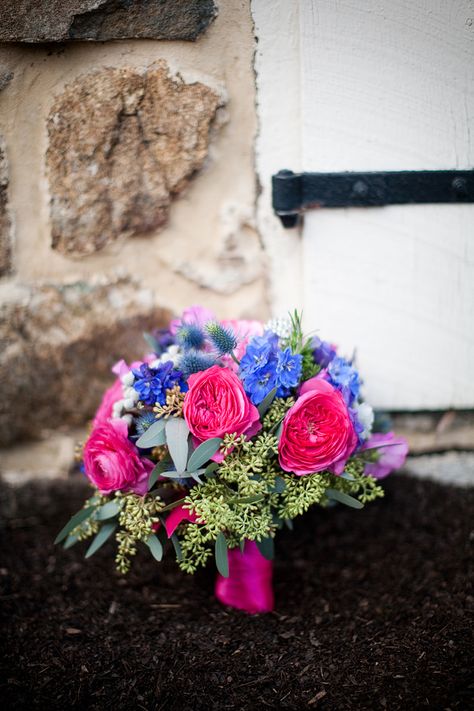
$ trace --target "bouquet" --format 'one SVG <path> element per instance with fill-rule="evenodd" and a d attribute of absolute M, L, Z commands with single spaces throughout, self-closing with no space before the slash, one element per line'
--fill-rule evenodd
<path fill-rule="evenodd" d="M 372 408 L 361 397 L 361 379 L 353 362 L 340 356 L 335 346 L 314 336 L 305 338 L 299 313 L 264 324 L 256 321 L 220 321 L 203 307 L 192 307 L 166 328 L 144 335 L 152 352 L 142 360 L 128 365 L 122 360 L 112 368 L 118 379 L 103 397 L 82 452 L 82 469 L 95 491 L 55 539 L 67 548 L 86 539 L 92 539 L 85 555 L 91 556 L 109 539 L 116 540 L 116 566 L 119 573 L 126 574 L 139 545 L 144 545 L 158 562 L 167 550 L 173 550 L 180 568 L 190 574 L 214 557 L 217 567 L 216 596 L 222 603 L 253 613 L 273 610 L 272 569 L 275 533 L 316 504 L 325 507 L 337 503 L 358 509 L 384 494 L 379 481 L 405 462 L 407 443 L 375 421 Z"/>

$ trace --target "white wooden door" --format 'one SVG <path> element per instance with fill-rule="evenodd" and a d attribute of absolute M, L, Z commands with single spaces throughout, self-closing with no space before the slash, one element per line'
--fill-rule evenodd
<path fill-rule="evenodd" d="M 347 355 L 357 346 L 357 361 L 367 381 L 366 395 L 376 406 L 398 409 L 474 408 L 474 204 L 312 210 L 306 213 L 301 238 L 300 272 L 303 291 L 302 298 L 306 326 L 339 344 Z M 297 3 L 299 40 L 297 47 L 300 77 L 298 119 L 301 140 L 297 165 L 285 164 L 277 167 L 308 171 L 460 169 L 474 169 L 474 2 L 467 0 L 301 0 Z M 265 36 L 264 17 L 275 24 L 275 3 L 254 0 L 257 29 Z M 266 90 L 260 81 L 259 100 L 265 110 Z M 256 63 L 261 70 L 273 60 L 262 57 Z M 263 120 L 262 131 L 271 129 Z"/>

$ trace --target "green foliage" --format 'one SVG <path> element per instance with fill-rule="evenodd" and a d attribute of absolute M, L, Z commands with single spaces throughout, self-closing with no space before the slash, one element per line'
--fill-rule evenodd
<path fill-rule="evenodd" d="M 305 381 L 316 375 L 322 369 L 314 362 L 313 351 L 311 344 L 311 338 L 305 337 L 302 328 L 302 315 L 295 310 L 293 314 L 289 314 L 291 323 L 291 331 L 289 336 L 283 343 L 284 347 L 289 347 L 293 353 L 302 355 L 302 381 Z"/>

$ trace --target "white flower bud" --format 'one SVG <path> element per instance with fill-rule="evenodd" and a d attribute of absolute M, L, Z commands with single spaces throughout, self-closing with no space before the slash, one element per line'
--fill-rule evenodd
<path fill-rule="evenodd" d="M 122 383 L 125 387 L 128 387 L 132 385 L 135 379 L 134 374 L 130 371 L 122 375 L 120 379 Z"/>

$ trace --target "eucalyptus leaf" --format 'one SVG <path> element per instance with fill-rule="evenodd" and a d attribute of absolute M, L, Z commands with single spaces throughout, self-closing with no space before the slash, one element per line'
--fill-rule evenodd
<path fill-rule="evenodd" d="M 286 518 L 285 521 L 285 523 L 287 527 L 290 531 L 293 531 L 294 527 L 292 519 Z"/>
<path fill-rule="evenodd" d="M 181 547 L 178 539 L 175 533 L 173 533 L 170 539 L 171 540 L 175 550 L 177 561 L 181 561 L 183 556 L 182 555 Z"/>
<path fill-rule="evenodd" d="M 275 435 L 276 437 L 278 442 L 280 441 L 283 429 L 283 420 L 279 425 L 276 431 Z"/>
<path fill-rule="evenodd" d="M 166 435 L 166 440 L 171 457 L 178 473 L 183 473 L 186 469 L 188 453 L 188 440 L 189 430 L 186 421 L 181 418 L 177 418 L 173 417 L 168 420 L 165 427 Z"/>
<path fill-rule="evenodd" d="M 79 542 L 79 539 L 74 535 L 70 534 L 66 539 L 63 545 L 64 549 L 68 549 L 70 548 L 78 542 Z"/>
<path fill-rule="evenodd" d="M 326 496 L 331 499 L 339 502 L 353 508 L 358 509 L 362 509 L 363 505 L 360 501 L 349 495 L 343 492 L 336 489 L 328 488 L 325 492 Z"/>
<path fill-rule="evenodd" d="M 228 552 L 226 539 L 223 533 L 220 531 L 215 542 L 215 554 L 216 566 L 218 571 L 223 577 L 227 578 L 229 575 Z"/>
<path fill-rule="evenodd" d="M 239 545 L 240 551 L 243 555 L 244 552 L 245 546 L 245 539 L 241 539 L 239 542 Z"/>
<path fill-rule="evenodd" d="M 285 490 L 286 486 L 286 483 L 284 479 L 280 476 L 275 476 L 275 481 L 272 492 L 280 494 Z"/>
<path fill-rule="evenodd" d="M 117 527 L 117 522 L 109 522 L 104 524 L 96 535 L 89 547 L 85 555 L 85 558 L 89 558 L 105 543 L 115 530 Z"/>
<path fill-rule="evenodd" d="M 97 509 L 95 517 L 97 521 L 101 521 L 106 520 L 115 516 L 121 511 L 121 507 L 117 501 L 110 501 L 105 504 Z"/>
<path fill-rule="evenodd" d="M 218 451 L 223 439 L 218 437 L 214 437 L 201 443 L 194 451 L 190 457 L 187 468 L 188 472 L 194 472 L 205 464 Z"/>
<path fill-rule="evenodd" d="M 273 560 L 274 556 L 274 538 L 268 537 L 256 542 L 257 546 L 262 556 L 269 560 Z"/>
<path fill-rule="evenodd" d="M 355 481 L 355 478 L 344 471 L 340 476 L 345 479 L 349 481 Z"/>
<path fill-rule="evenodd" d="M 145 542 L 151 552 L 153 556 L 157 561 L 161 561 L 163 556 L 163 546 L 158 538 L 155 534 L 151 534 Z"/>
<path fill-rule="evenodd" d="M 278 388 L 273 388 L 266 396 L 258 406 L 258 410 L 261 418 L 264 416 L 270 407 L 275 397 Z"/>
<path fill-rule="evenodd" d="M 148 490 L 151 490 L 152 488 L 158 480 L 159 477 L 169 468 L 170 464 L 170 459 L 165 460 L 161 461 L 155 466 L 150 475 L 148 482 Z"/>
<path fill-rule="evenodd" d="M 89 518 L 92 513 L 95 509 L 93 505 L 77 512 L 61 530 L 54 541 L 55 544 L 59 543 L 66 538 L 67 535 L 77 526 L 88 518 Z"/>
<path fill-rule="evenodd" d="M 144 331 L 143 336 L 144 339 L 151 349 L 153 353 L 159 353 L 160 351 L 160 346 L 159 344 L 152 334 L 145 332 Z"/>
<path fill-rule="evenodd" d="M 166 422 L 163 418 L 152 423 L 148 429 L 142 434 L 136 442 L 136 446 L 142 449 L 147 449 L 152 447 L 164 445 L 166 442 L 165 430 Z"/>
<path fill-rule="evenodd" d="M 199 474 L 204 470 L 200 470 L 196 472 L 192 472 L 191 475 L 192 479 L 198 483 L 198 484 L 202 484 L 203 483 L 201 479 L 200 478 Z"/>

